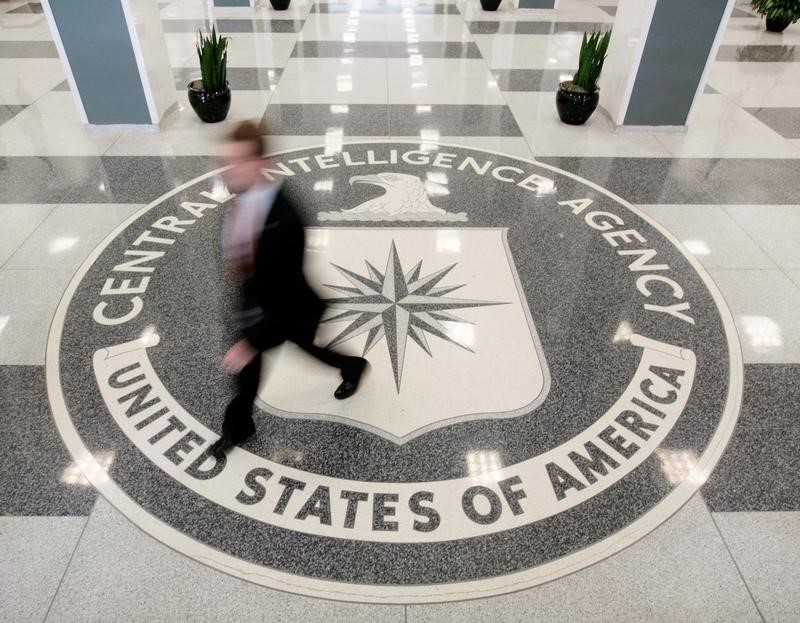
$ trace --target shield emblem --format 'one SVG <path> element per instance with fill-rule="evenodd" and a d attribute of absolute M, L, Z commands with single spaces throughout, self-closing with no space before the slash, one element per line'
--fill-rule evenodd
<path fill-rule="evenodd" d="M 262 408 L 279 416 L 333 420 L 363 428 L 399 444 L 431 430 L 471 419 L 508 418 L 528 413 L 542 402 L 550 386 L 548 370 L 506 238 L 506 229 L 366 228 L 309 228 L 306 263 L 308 280 L 330 305 L 317 336 L 317 342 L 349 354 L 366 356 L 371 367 L 355 397 L 338 403 L 330 397 L 339 375 L 290 344 L 268 355 L 259 396 Z"/>

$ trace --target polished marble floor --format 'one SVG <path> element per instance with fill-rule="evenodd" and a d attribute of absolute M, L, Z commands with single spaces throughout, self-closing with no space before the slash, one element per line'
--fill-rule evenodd
<path fill-rule="evenodd" d="M 156 132 L 87 129 L 82 125 L 39 2 L 0 0 L 0 301 L 0 553 L 0 621 L 800 621 L 800 492 L 800 246 L 800 25 L 773 36 L 745 3 L 736 5 L 687 133 L 616 133 L 601 113 L 579 128 L 559 123 L 553 103 L 557 83 L 575 68 L 581 31 L 614 25 L 615 0 L 561 0 L 556 13 L 482 12 L 477 0 L 292 1 L 289 11 L 211 9 L 201 0 L 159 2 L 179 106 Z M 315 163 L 312 172 L 297 166 L 288 182 L 313 203 L 327 203 L 308 239 L 314 279 L 349 314 L 393 273 L 411 290 L 447 267 L 433 294 L 454 301 L 439 319 L 416 310 L 401 348 L 396 323 L 342 344 L 361 351 L 371 341 L 373 369 L 358 402 L 343 410 L 322 398 L 328 379 L 289 351 L 261 389 L 262 432 L 205 491 L 208 507 L 183 494 L 184 473 L 162 460 L 170 448 L 125 417 L 97 402 L 92 354 L 137 337 L 85 328 L 103 281 L 137 234 L 178 204 L 163 197 L 181 187 L 187 201 L 223 201 L 204 176 L 217 167 L 212 155 L 230 123 L 252 117 L 276 132 L 272 148 Z M 324 504 L 301 506 L 316 483 L 333 491 L 357 480 L 377 500 L 381 483 L 424 484 L 441 500 L 460 479 L 496 487 L 494 473 L 563 442 L 557 413 L 594 403 L 608 410 L 617 398 L 602 383 L 639 362 L 602 349 L 631 347 L 634 290 L 612 274 L 614 254 L 608 238 L 600 244 L 561 212 L 525 212 L 530 190 L 503 182 L 499 164 L 556 181 L 557 191 L 532 181 L 545 203 L 591 196 L 633 221 L 675 273 L 699 322 L 659 333 L 689 343 L 697 358 L 695 388 L 667 443 L 623 479 L 609 508 L 588 500 L 570 510 L 596 518 L 588 525 L 565 519 L 523 542 L 478 522 L 457 524 L 442 510 L 440 532 L 403 532 L 422 516 L 398 508 L 399 530 L 384 529 L 392 517 L 353 515 L 353 534 L 334 503 L 331 526 L 324 523 Z M 197 415 L 196 432 L 213 436 L 226 394 L 213 368 L 225 341 L 217 330 L 189 333 L 215 312 L 213 256 L 216 217 L 211 210 L 173 246 L 183 258 L 157 269 L 146 301 L 168 348 L 149 357 L 183 422 Z M 321 519 L 295 540 L 253 527 L 264 506 L 238 507 L 239 523 L 226 523 L 220 483 L 246 460 L 295 477 L 305 468 L 316 477 L 288 509 Z M 234 92 L 229 123 L 201 124 L 186 101 L 185 84 L 198 73 L 193 32 L 212 17 L 231 42 L 229 78 Z M 378 179 L 396 151 L 397 174 L 423 187 L 430 199 L 419 207 L 436 227 L 409 227 L 393 215 L 367 233 L 369 219 L 341 222 L 346 209 L 364 211 L 377 186 L 396 187 L 399 180 Z M 568 536 L 609 550 L 517 587 L 502 578 L 540 564 L 518 558 L 535 541 L 553 563 L 570 553 Z M 694 473 L 685 466 L 710 445 L 704 425 L 726 421 L 718 394 L 726 381 L 743 389 L 737 424 L 714 454 L 714 471 Z M 240 559 L 280 570 L 308 583 L 250 577 Z M 690 489 L 668 507 L 649 498 L 681 483 Z M 716 360 L 728 335 L 741 347 L 741 362 Z M 506 511 L 497 526 L 518 533 L 525 516 Z M 346 595 L 314 583 L 330 579 L 359 586 Z M 454 166 L 427 167 L 420 158 L 451 153 Z M 307 393 L 284 391 L 298 374 L 310 374 Z M 638 512 L 648 521 L 639 535 L 621 537 Z M 335 340 L 348 324 L 330 323 L 326 335 Z M 416 597 L 392 584 L 428 587 Z M 92 458 L 78 454 L 71 424 Z M 393 537 L 416 547 L 391 551 Z M 53 383 L 53 352 L 63 358 Z M 515 511 L 511 484 L 503 505 Z M 343 151 L 364 170 L 350 171 Z M 473 168 L 493 160 L 483 177 Z M 48 345 L 57 326 L 63 338 Z M 547 499 L 534 512 L 550 513 Z"/>

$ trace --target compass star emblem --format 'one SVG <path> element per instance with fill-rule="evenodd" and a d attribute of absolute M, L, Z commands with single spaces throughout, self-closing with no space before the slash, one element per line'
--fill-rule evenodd
<path fill-rule="evenodd" d="M 386 339 L 396 386 L 399 393 L 407 344 L 409 337 L 429 355 L 433 356 L 425 334 L 431 334 L 471 352 L 471 348 L 457 339 L 442 322 L 472 324 L 452 314 L 451 310 L 501 305 L 506 303 L 445 297 L 450 293 L 461 288 L 465 284 L 436 287 L 457 264 L 422 277 L 422 260 L 407 274 L 403 269 L 395 243 L 392 241 L 384 274 L 366 260 L 367 274 L 363 275 L 332 264 L 349 282 L 351 286 L 324 285 L 345 296 L 325 300 L 332 308 L 346 310 L 325 320 L 326 323 L 349 321 L 349 325 L 336 336 L 327 346 L 334 346 L 368 332 L 364 352 L 365 356 L 382 338 Z"/>

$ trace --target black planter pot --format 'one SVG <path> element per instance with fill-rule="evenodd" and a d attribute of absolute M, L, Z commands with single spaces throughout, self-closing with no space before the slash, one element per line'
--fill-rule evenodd
<path fill-rule="evenodd" d="M 203 88 L 201 80 L 194 80 L 188 84 L 188 99 L 193 109 L 201 120 L 205 122 L 212 123 L 223 121 L 226 117 L 229 111 L 231 103 L 231 91 L 227 84 L 224 89 L 212 92 L 208 92 Z"/>
<path fill-rule="evenodd" d="M 782 32 L 790 25 L 789 21 L 774 19 L 767 17 L 766 20 L 766 29 L 769 31 L 778 33 Z"/>
<path fill-rule="evenodd" d="M 278 10 L 287 10 L 290 4 L 290 0 L 270 0 L 273 9 Z"/>
<path fill-rule="evenodd" d="M 488 11 L 496 11 L 501 3 L 501 0 L 481 0 L 481 5 L 483 10 Z"/>
<path fill-rule="evenodd" d="M 572 125 L 582 125 L 588 120 L 597 107 L 599 100 L 599 92 L 590 93 L 570 90 L 568 87 L 572 86 L 572 81 L 567 81 L 560 84 L 556 97 L 556 104 L 559 116 L 562 122 Z"/>

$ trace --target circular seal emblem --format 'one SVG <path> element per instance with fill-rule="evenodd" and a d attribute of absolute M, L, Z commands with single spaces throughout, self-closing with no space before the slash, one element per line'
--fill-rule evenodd
<path fill-rule="evenodd" d="M 290 344 L 267 353 L 256 408 L 257 435 L 218 461 L 207 449 L 218 437 L 233 381 L 218 366 L 233 337 L 225 322 L 231 313 L 220 257 L 220 230 L 231 197 L 216 170 L 177 188 L 144 208 L 111 234 L 86 260 L 64 295 L 50 333 L 47 357 L 48 390 L 59 431 L 84 473 L 107 499 L 138 526 L 175 549 L 228 573 L 278 589 L 341 600 L 405 603 L 454 600 L 499 594 L 551 580 L 599 561 L 642 537 L 674 513 L 704 482 L 731 436 L 741 399 L 742 361 L 731 317 L 713 281 L 671 235 L 628 203 L 590 182 L 540 163 L 459 146 L 372 142 L 286 152 L 273 156 L 262 173 L 293 198 L 307 224 L 306 276 L 329 305 L 316 338 L 320 344 L 369 358 L 371 367 L 357 394 L 344 402 L 332 398 L 339 376 Z"/>

